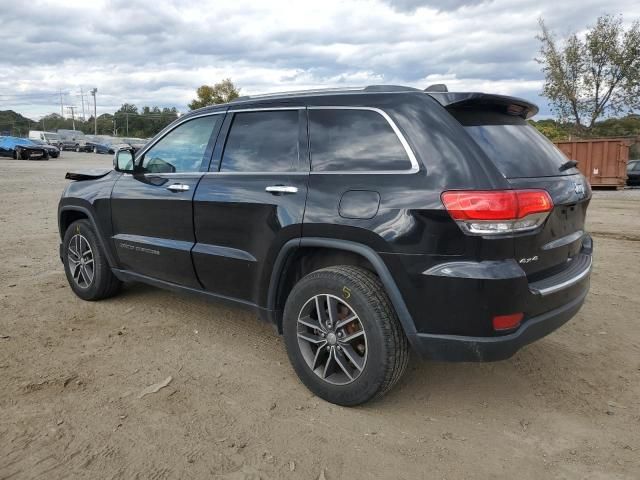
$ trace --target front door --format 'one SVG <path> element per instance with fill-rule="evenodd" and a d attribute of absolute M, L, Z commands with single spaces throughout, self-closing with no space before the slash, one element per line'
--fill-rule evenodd
<path fill-rule="evenodd" d="M 204 170 L 208 165 L 216 135 L 225 115 L 214 114 L 197 118 L 180 123 L 135 160 L 141 166 L 140 171 L 134 174 L 123 174 L 114 186 L 111 198 L 113 234 L 112 239 L 118 256 L 120 268 L 149 277 L 190 287 L 199 288 L 191 257 L 191 250 L 195 242 L 193 220 L 193 197 Z"/>
<path fill-rule="evenodd" d="M 300 237 L 309 175 L 309 166 L 306 127 L 306 113 L 304 108 L 281 109 L 228 112 L 212 162 L 212 172 L 205 174 L 197 189 L 194 201 L 195 232 L 197 242 L 193 250 L 193 257 L 198 277 L 206 289 L 216 294 L 263 306 L 273 262 L 282 245 L 291 239 Z"/>

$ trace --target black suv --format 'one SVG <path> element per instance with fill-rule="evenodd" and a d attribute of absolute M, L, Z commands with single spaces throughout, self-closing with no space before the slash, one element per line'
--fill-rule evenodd
<path fill-rule="evenodd" d="M 66 174 L 72 180 L 59 203 L 60 253 L 71 288 L 84 300 L 99 300 L 115 294 L 122 282 L 138 281 L 249 307 L 283 334 L 292 365 L 304 384 L 317 395 L 339 405 L 356 405 L 386 392 L 399 380 L 407 364 L 410 346 L 424 358 L 452 361 L 488 361 L 508 358 L 523 346 L 551 332 L 576 315 L 588 292 L 593 243 L 583 227 L 591 189 L 576 167 L 526 121 L 538 108 L 523 99 L 478 93 L 455 93 L 389 86 L 371 86 L 365 88 L 244 97 L 230 103 L 201 109 L 180 117 L 137 152 L 118 150 L 113 171 Z"/>

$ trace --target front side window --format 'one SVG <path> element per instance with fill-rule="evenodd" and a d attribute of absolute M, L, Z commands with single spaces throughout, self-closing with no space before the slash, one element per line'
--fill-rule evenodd
<path fill-rule="evenodd" d="M 281 110 L 273 111 L 239 112 L 235 114 L 227 139 L 222 158 L 221 171 L 226 172 L 284 172 L 296 170 L 298 162 L 298 110 Z"/>
<path fill-rule="evenodd" d="M 407 170 L 411 168 L 411 162 L 401 142 L 389 123 L 380 113 L 372 110 L 330 109 L 310 109 L 309 114 L 309 124 L 312 170 L 317 172 L 330 171 L 390 171 Z"/>
<path fill-rule="evenodd" d="M 206 148 L 217 122 L 222 120 L 223 115 L 210 115 L 188 121 L 180 125 L 166 135 L 145 153 L 142 164 L 143 172 L 148 173 L 168 173 L 199 172 Z"/>

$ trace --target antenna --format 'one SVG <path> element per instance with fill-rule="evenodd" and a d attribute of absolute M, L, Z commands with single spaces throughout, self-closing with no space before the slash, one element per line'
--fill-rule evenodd
<path fill-rule="evenodd" d="M 425 92 L 436 92 L 443 93 L 448 92 L 448 87 L 444 84 L 433 84 L 424 89 Z"/>

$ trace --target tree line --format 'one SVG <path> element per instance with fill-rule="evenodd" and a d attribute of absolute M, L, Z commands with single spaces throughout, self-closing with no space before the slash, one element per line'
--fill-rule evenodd
<path fill-rule="evenodd" d="M 167 107 L 161 108 L 157 106 L 145 106 L 140 109 L 133 104 L 125 103 L 113 114 L 102 114 L 97 117 L 97 134 L 125 137 L 150 138 L 172 122 L 179 116 L 176 107 Z M 75 123 L 75 129 L 88 134 L 94 134 L 94 120 L 93 116 L 85 120 L 64 118 L 56 113 L 52 113 L 33 123 L 31 130 L 38 130 L 55 131 L 59 129 L 72 129 Z"/>

